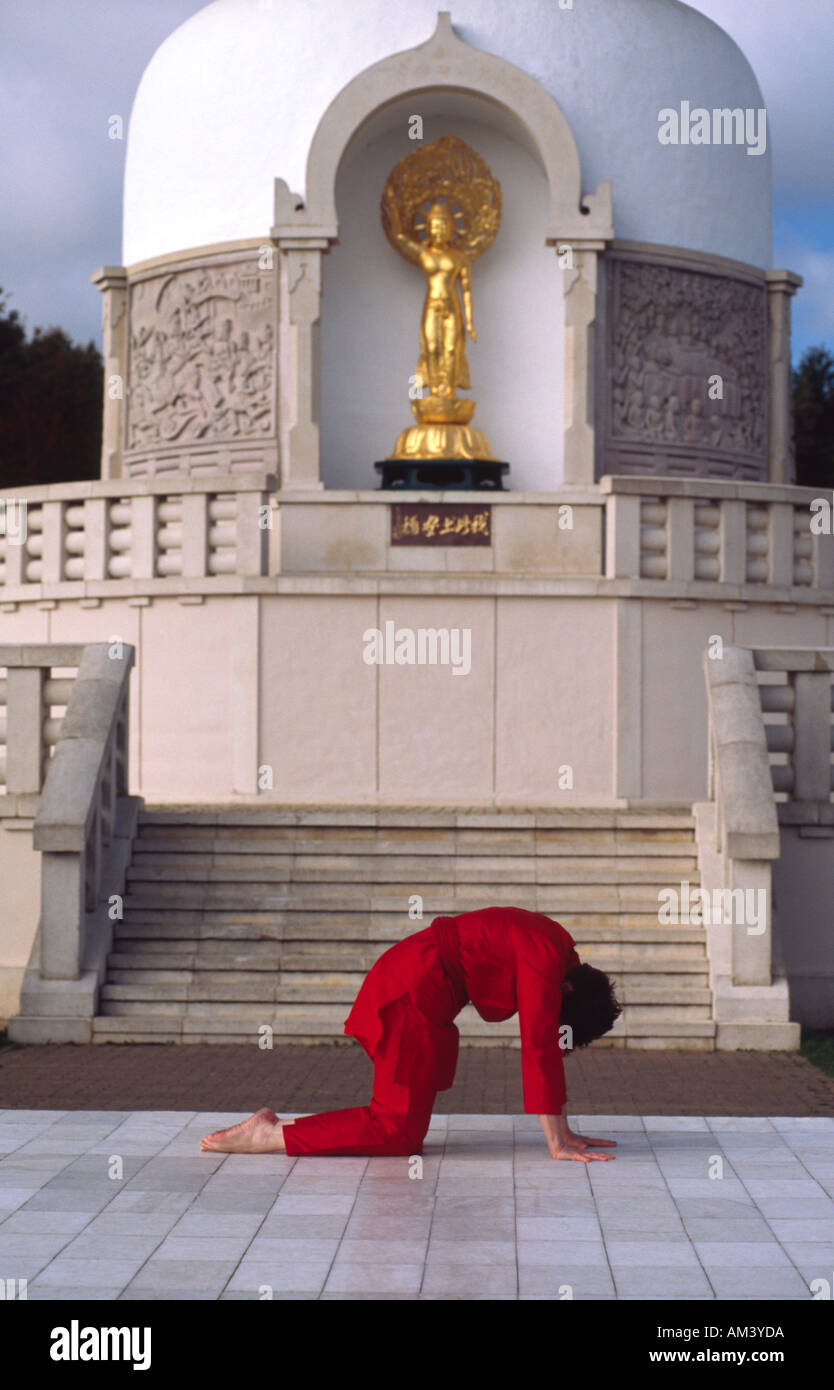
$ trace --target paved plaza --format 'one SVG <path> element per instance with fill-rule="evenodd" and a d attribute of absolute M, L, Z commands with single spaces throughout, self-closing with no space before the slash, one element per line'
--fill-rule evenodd
<path fill-rule="evenodd" d="M 241 1119 L 241 1112 L 42 1110 L 0 1110 L 0 1277 L 27 1280 L 28 1299 L 426 1299 L 812 1299 L 811 1283 L 834 1272 L 834 1117 L 573 1116 L 574 1130 L 618 1139 L 617 1160 L 588 1165 L 550 1160 L 535 1116 L 458 1114 L 434 1116 L 420 1165 L 406 1158 L 302 1158 L 202 1154 L 198 1142 L 203 1133 Z"/>

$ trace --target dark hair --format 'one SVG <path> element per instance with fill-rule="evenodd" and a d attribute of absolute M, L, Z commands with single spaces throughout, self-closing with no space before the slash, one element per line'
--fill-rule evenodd
<path fill-rule="evenodd" d="M 572 1048 L 586 1046 L 609 1031 L 622 1010 L 615 996 L 613 983 L 608 975 L 587 963 L 582 963 L 569 972 L 565 978 L 572 988 L 563 993 L 559 1024 L 571 1026 L 572 1034 Z"/>

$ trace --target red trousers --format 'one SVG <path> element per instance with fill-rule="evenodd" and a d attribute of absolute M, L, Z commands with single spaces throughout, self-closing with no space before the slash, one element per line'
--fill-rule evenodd
<path fill-rule="evenodd" d="M 421 1153 L 423 1140 L 428 1129 L 437 1090 L 434 1080 L 436 1074 L 435 1039 L 429 1025 L 424 1026 L 407 997 L 395 1002 L 386 1013 L 385 1029 L 374 1051 L 373 1095 L 369 1105 L 332 1111 L 300 1118 L 283 1130 L 287 1155 L 409 1155 Z M 395 1076 L 402 1043 L 403 1030 L 407 1025 L 412 1049 L 416 1043 L 408 1082 L 398 1082 Z"/>

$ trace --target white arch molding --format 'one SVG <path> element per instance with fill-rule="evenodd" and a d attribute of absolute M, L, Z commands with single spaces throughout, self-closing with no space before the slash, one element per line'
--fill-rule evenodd
<path fill-rule="evenodd" d="M 318 335 L 321 307 L 321 256 L 337 241 L 336 178 L 342 157 L 360 128 L 388 103 L 442 88 L 475 95 L 505 109 L 523 127 L 534 144 L 546 174 L 550 194 L 545 244 L 572 247 L 573 269 L 560 269 L 565 299 L 564 483 L 586 486 L 594 481 L 594 341 L 598 255 L 613 237 L 610 180 L 600 184 L 595 193 L 582 195 L 580 160 L 572 131 L 558 104 L 528 73 L 501 58 L 469 46 L 453 32 L 450 11 L 441 11 L 432 38 L 410 50 L 387 57 L 362 72 L 342 89 L 321 118 L 308 153 L 305 195 L 293 193 L 283 179 L 275 179 L 275 223 L 270 233 L 280 252 L 280 444 L 282 489 L 321 489 L 318 411 L 321 370 Z"/>

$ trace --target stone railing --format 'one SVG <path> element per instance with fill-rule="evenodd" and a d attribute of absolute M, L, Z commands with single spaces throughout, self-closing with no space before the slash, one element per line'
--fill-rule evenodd
<path fill-rule="evenodd" d="M 276 483 L 272 474 L 236 477 L 96 480 L 0 492 L 0 500 L 15 517 L 15 527 L 0 535 L 0 588 L 5 599 L 27 598 L 38 586 L 125 580 L 203 580 L 231 575 L 258 576 L 269 573 L 269 497 Z"/>
<path fill-rule="evenodd" d="M 719 660 L 704 656 L 709 714 L 709 800 L 694 807 L 701 891 L 709 909 L 704 919 L 710 968 L 717 1048 L 797 1048 L 800 1027 L 790 1022 L 787 980 L 774 977 L 772 939 L 772 864 L 780 854 L 779 829 L 753 651 L 729 645 Z"/>
<path fill-rule="evenodd" d="M 834 590 L 834 543 L 829 535 L 811 533 L 811 490 L 789 486 L 692 480 L 604 477 L 600 484 L 607 497 L 607 575 L 700 585 L 765 586 L 782 591 Z"/>
<path fill-rule="evenodd" d="M 21 993 L 20 1015 L 9 1022 L 9 1037 L 18 1042 L 88 1041 L 112 938 L 111 895 L 122 895 L 140 800 L 128 795 L 128 687 L 135 651 L 131 645 L 98 643 L 81 648 L 77 674 L 68 691 L 68 705 L 45 776 L 34 822 L 33 848 L 41 852 L 41 915 Z M 18 766 L 28 768 L 27 781 L 33 783 L 38 769 L 37 734 L 44 704 L 36 700 L 29 712 L 12 703 L 7 733 L 13 786 L 19 777 Z M 43 690 L 49 686 L 43 671 L 64 662 L 75 649 L 0 649 L 14 689 L 18 672 L 38 673 Z M 27 714 L 18 725 L 17 713 Z"/>
<path fill-rule="evenodd" d="M 780 795 L 779 820 L 788 823 L 834 825 L 834 767 L 831 756 L 834 745 L 834 649 L 760 648 L 752 652 L 759 683 L 759 697 L 765 720 L 765 732 L 773 788 Z"/>
<path fill-rule="evenodd" d="M 282 576 L 439 572 L 552 579 L 579 592 L 732 600 L 834 605 L 834 537 L 811 532 L 813 489 L 695 479 L 605 476 L 593 488 L 562 487 L 550 493 L 409 493 L 397 491 L 279 491 L 274 474 L 175 476 L 102 480 L 32 488 L 24 495 L 0 490 L 0 518 L 6 508 L 15 525 L 0 529 L 0 603 L 197 592 L 266 591 Z M 490 512 L 489 544 L 468 549 L 405 546 L 392 543 L 392 508 L 411 502 L 475 505 Z"/>

